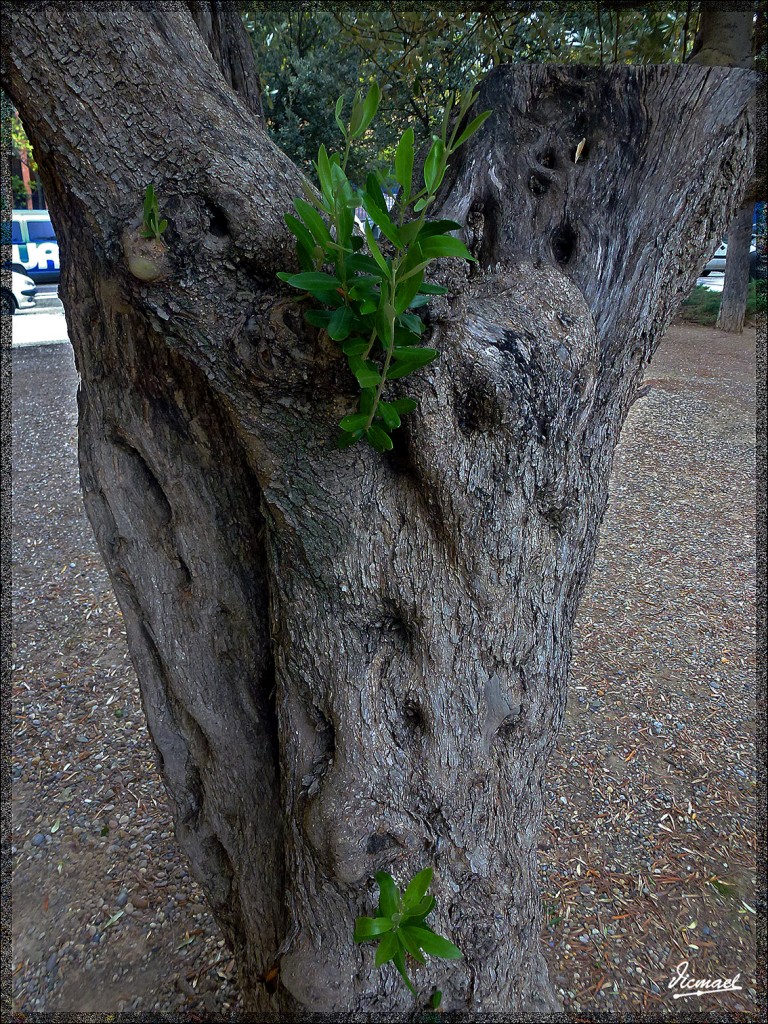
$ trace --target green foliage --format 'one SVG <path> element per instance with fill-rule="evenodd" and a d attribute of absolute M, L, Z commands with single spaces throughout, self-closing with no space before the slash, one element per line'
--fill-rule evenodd
<path fill-rule="evenodd" d="M 334 16 L 340 30 L 352 46 L 356 46 L 377 63 L 386 84 L 394 86 L 395 81 L 408 82 L 413 95 L 420 101 L 460 85 L 468 73 L 476 76 L 503 62 L 660 63 L 683 59 L 694 38 L 698 5 L 684 2 L 633 5 L 617 12 L 599 4 L 588 4 L 567 0 L 560 3 L 488 5 L 478 10 L 459 10 L 448 7 L 424 9 L 421 5 L 384 9 L 343 5 Z"/>
<path fill-rule="evenodd" d="M 15 202 L 25 202 L 28 194 L 23 179 L 17 175 L 11 175 L 11 185 Z"/>
<path fill-rule="evenodd" d="M 712 291 L 704 286 L 697 285 L 683 302 L 681 308 L 680 315 L 687 321 L 707 326 L 715 326 L 717 321 L 721 303 L 721 293 Z M 745 312 L 746 318 L 751 318 L 757 313 L 766 313 L 766 283 L 764 279 L 758 280 L 753 279 L 749 283 L 748 298 Z"/>
<path fill-rule="evenodd" d="M 314 160 L 322 142 L 329 139 L 335 131 L 334 104 L 339 96 L 348 110 L 357 89 L 365 91 L 376 78 L 376 69 L 363 53 L 340 34 L 335 18 L 330 12 L 299 5 L 293 10 L 277 4 L 269 11 L 262 5 L 251 5 L 244 18 L 252 40 L 262 85 L 262 104 L 268 131 L 278 146 L 307 174 L 311 173 Z M 388 96 L 383 99 L 382 112 L 386 117 L 372 126 L 350 155 L 347 172 L 352 181 L 363 181 L 366 167 L 384 169 L 394 153 L 393 139 L 402 128 L 397 100 Z"/>
<path fill-rule="evenodd" d="M 763 318 L 768 310 L 768 282 L 765 277 L 750 282 L 750 291 L 746 311 L 748 316 L 754 313 L 760 314 Z"/>
<path fill-rule="evenodd" d="M 376 941 L 375 966 L 380 967 L 392 961 L 409 990 L 415 997 L 416 991 L 406 971 L 406 956 L 425 964 L 424 954 L 443 959 L 460 959 L 463 954 L 453 943 L 435 933 L 424 921 L 435 906 L 435 898 L 426 894 L 434 874 L 432 868 L 426 868 L 413 877 L 402 894 L 390 874 L 378 871 L 375 876 L 380 894 L 376 917 L 358 917 L 355 924 L 354 941 L 358 943 Z M 431 1006 L 436 1009 L 440 1003 L 443 994 L 437 990 L 431 998 Z"/>
<path fill-rule="evenodd" d="M 490 4 L 477 11 L 446 7 L 342 4 L 331 10 L 302 5 L 269 13 L 262 4 L 248 3 L 245 20 L 252 37 L 262 78 L 264 110 L 273 139 L 295 161 L 307 171 L 322 141 L 330 137 L 333 101 L 341 94 L 348 106 L 356 88 L 365 90 L 373 80 L 380 82 L 383 116 L 350 159 L 348 174 L 358 181 L 363 167 L 375 165 L 380 169 L 392 159 L 396 141 L 409 126 L 414 130 L 417 152 L 438 131 L 446 107 L 489 70 L 502 63 L 664 63 L 683 60 L 693 44 L 699 4 L 658 2 L 615 11 L 600 4 L 564 3 Z"/>
<path fill-rule="evenodd" d="M 11 115 L 10 126 L 11 142 L 13 155 L 19 157 L 22 161 L 26 163 L 29 169 L 32 174 L 37 174 L 38 170 L 38 166 L 36 161 L 32 152 L 32 147 L 27 137 L 23 126 L 17 112 L 14 110 Z"/>
<path fill-rule="evenodd" d="M 14 162 L 11 166 L 11 185 L 13 205 L 18 208 L 26 208 L 29 196 L 37 191 L 40 199 L 42 191 L 38 166 L 24 128 L 11 100 L 4 91 L 0 90 L 0 103 L 2 107 L 2 143 L 6 152 L 12 157 Z M 30 192 L 28 192 L 22 175 L 13 173 L 17 168 L 15 160 L 29 171 Z"/>
<path fill-rule="evenodd" d="M 160 219 L 158 202 L 152 184 L 146 188 L 143 209 L 143 223 L 141 232 L 141 236 L 147 238 L 153 238 L 159 241 L 168 224 L 167 220 Z"/>
<path fill-rule="evenodd" d="M 721 302 L 721 294 L 711 290 L 704 286 L 697 285 L 683 302 L 681 308 L 681 315 L 688 321 L 705 325 L 715 325 Z"/>
<path fill-rule="evenodd" d="M 392 209 L 387 209 L 381 174 L 369 172 L 364 190 L 353 187 L 345 171 L 353 144 L 363 137 L 377 112 L 382 93 L 374 82 L 364 96 L 358 90 L 353 97 L 348 123 L 343 120 L 343 96 L 336 103 L 334 116 L 344 141 L 344 154 L 328 153 L 322 144 L 314 166 L 321 196 L 307 187 L 306 198 L 293 201 L 298 218 L 286 213 L 285 220 L 296 240 L 300 274 L 280 272 L 277 277 L 314 299 L 316 304 L 304 314 L 309 323 L 324 330 L 340 347 L 361 390 L 357 410 L 341 419 L 339 445 L 344 448 L 364 438 L 380 453 L 393 449 L 391 432 L 400 426 L 402 417 L 417 407 L 414 399 L 384 400 L 386 382 L 408 376 L 437 358 L 436 350 L 419 345 L 425 326 L 416 310 L 445 289 L 425 282 L 425 273 L 434 261 L 445 256 L 473 260 L 464 243 L 448 233 L 461 227 L 451 220 L 428 221 L 425 217 L 445 174 L 449 158 L 484 122 L 491 112 L 483 112 L 458 133 L 476 96 L 471 92 L 462 99 L 450 131 L 447 111 L 440 134 L 434 136 L 424 163 L 423 185 L 414 181 L 414 133 L 408 128 L 396 146 L 392 173 L 401 191 Z M 361 206 L 365 212 L 364 239 L 355 223 L 354 210 Z M 379 240 L 375 239 L 369 220 L 380 230 Z"/>

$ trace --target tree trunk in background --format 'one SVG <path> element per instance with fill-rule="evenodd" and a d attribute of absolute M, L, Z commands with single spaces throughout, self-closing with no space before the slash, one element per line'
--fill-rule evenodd
<path fill-rule="evenodd" d="M 716 3 L 703 1 L 700 5 L 701 12 L 696 39 L 689 58 L 691 62 L 709 66 L 740 67 L 751 67 L 753 56 L 753 21 L 757 6 L 756 2 Z"/>
<path fill-rule="evenodd" d="M 307 326 L 299 304 L 274 279 L 294 258 L 282 216 L 300 190 L 300 176 L 229 89 L 189 14 L 182 7 L 14 6 L 12 42 L 2 76 L 38 154 L 62 257 L 61 291 L 79 371 L 80 463 L 86 505 L 120 603 L 181 844 L 235 953 L 248 1009 L 388 1014 L 411 1009 L 411 1000 L 391 969 L 374 970 L 372 950 L 352 944 L 353 919 L 375 907 L 374 871 L 389 868 L 402 882 L 429 863 L 435 867 L 436 925 L 464 950 L 465 960 L 415 971 L 422 996 L 440 987 L 447 1010 L 530 1015 L 558 1008 L 541 951 L 536 856 L 544 771 L 564 712 L 573 619 L 594 556 L 615 445 L 639 378 L 750 177 L 754 135 L 745 112 L 754 82 L 750 72 L 697 68 L 504 67 L 487 78 L 478 104 L 497 111 L 452 168 L 441 199 L 442 215 L 456 218 L 480 263 L 441 271 L 452 292 L 432 303 L 428 335 L 442 357 L 412 380 L 419 406 L 384 459 L 369 449 L 334 450 L 335 425 L 354 395 L 336 346 Z M 139 239 L 144 189 L 152 182 L 170 227 L 156 250 Z M 278 962 L 281 986 L 271 995 L 261 979 Z"/>
<path fill-rule="evenodd" d="M 727 257 L 721 303 L 716 326 L 726 332 L 739 333 L 743 331 L 748 293 L 750 248 L 754 208 L 752 204 L 741 208 L 729 225 Z"/>
<path fill-rule="evenodd" d="M 725 5 L 702 3 L 699 27 L 690 62 L 704 65 L 748 68 L 753 66 L 755 37 L 754 14 L 759 4 L 747 3 Z M 728 227 L 728 242 L 721 305 L 716 326 L 727 332 L 742 333 L 749 291 L 749 257 L 754 204 L 760 193 L 765 194 L 765 163 L 755 162 L 760 178 L 752 181 L 748 191 L 749 199 Z M 762 118 L 752 115 L 763 144 L 757 148 L 765 149 L 764 108 Z"/>

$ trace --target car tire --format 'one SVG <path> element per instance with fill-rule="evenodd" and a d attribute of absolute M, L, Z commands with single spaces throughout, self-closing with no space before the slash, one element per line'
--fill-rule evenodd
<path fill-rule="evenodd" d="M 17 306 L 15 298 L 11 292 L 4 289 L 2 291 L 2 309 L 4 314 L 10 316 L 15 313 Z"/>

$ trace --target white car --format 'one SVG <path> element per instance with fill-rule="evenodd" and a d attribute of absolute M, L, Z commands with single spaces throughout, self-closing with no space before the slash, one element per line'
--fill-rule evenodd
<path fill-rule="evenodd" d="M 702 278 L 708 276 L 710 272 L 724 273 L 726 264 L 727 254 L 727 237 L 721 243 L 711 259 L 707 263 L 701 274 Z M 756 256 L 756 237 L 754 234 L 751 239 L 750 250 L 750 277 L 756 276 L 755 270 L 757 257 Z"/>
<path fill-rule="evenodd" d="M 2 286 L 2 310 L 8 315 L 12 315 L 19 309 L 32 308 L 35 304 L 36 283 L 29 277 L 14 270 L 11 273 L 11 289 Z"/>

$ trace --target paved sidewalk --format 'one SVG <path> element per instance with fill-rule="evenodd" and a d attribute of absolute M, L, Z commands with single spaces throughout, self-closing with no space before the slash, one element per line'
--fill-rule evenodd
<path fill-rule="evenodd" d="M 18 312 L 12 317 L 12 344 L 14 348 L 33 345 L 56 344 L 68 342 L 66 319 L 62 307 L 58 311 L 54 310 L 39 311 L 35 309 Z"/>

